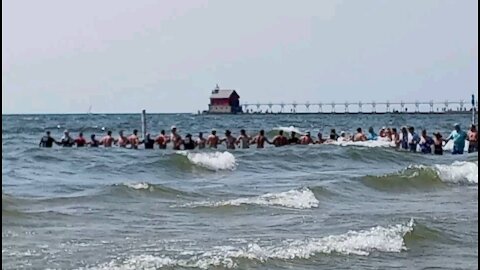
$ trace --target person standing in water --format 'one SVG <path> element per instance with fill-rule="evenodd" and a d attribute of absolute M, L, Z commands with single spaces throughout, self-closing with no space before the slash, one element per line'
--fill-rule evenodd
<path fill-rule="evenodd" d="M 409 134 L 407 129 L 404 125 L 401 129 L 401 134 L 399 136 L 399 140 L 401 147 L 401 149 L 406 150 L 410 149 L 409 148 L 408 144 L 409 138 Z"/>
<path fill-rule="evenodd" d="M 115 140 L 114 139 L 112 136 L 112 131 L 107 131 L 107 135 L 102 138 L 100 142 L 100 144 L 104 146 L 105 147 L 111 147 L 113 144 Z"/>
<path fill-rule="evenodd" d="M 161 130 L 160 135 L 156 137 L 155 142 L 159 145 L 159 149 L 166 149 L 167 144 L 169 141 L 168 137 L 165 134 L 165 130 Z"/>
<path fill-rule="evenodd" d="M 119 131 L 119 138 L 115 141 L 115 145 L 116 144 L 120 147 L 124 148 L 128 145 L 129 141 L 127 137 L 125 136 L 124 135 L 123 130 Z"/>
<path fill-rule="evenodd" d="M 323 144 L 325 141 L 325 139 L 323 139 L 323 135 L 322 132 L 318 132 L 317 135 L 317 140 L 316 144 Z"/>
<path fill-rule="evenodd" d="M 241 129 L 240 134 L 240 135 L 237 139 L 236 144 L 239 145 L 240 143 L 240 148 L 245 149 L 249 148 L 250 143 L 251 139 L 246 133 L 247 132 L 243 129 Z"/>
<path fill-rule="evenodd" d="M 335 129 L 331 129 L 330 135 L 329 138 L 331 141 L 337 141 L 339 137 L 339 135 L 337 134 Z"/>
<path fill-rule="evenodd" d="M 75 143 L 77 147 L 84 147 L 87 143 L 84 137 L 83 138 L 83 134 L 84 133 L 80 132 L 78 137 L 75 139 Z"/>
<path fill-rule="evenodd" d="M 395 148 L 399 148 L 400 144 L 400 137 L 396 128 L 392 128 L 391 141 L 395 143 Z"/>
<path fill-rule="evenodd" d="M 67 130 L 64 131 L 64 135 L 61 139 L 60 144 L 61 145 L 64 147 L 71 147 L 75 144 L 75 140 L 69 135 L 69 131 Z"/>
<path fill-rule="evenodd" d="M 434 132 L 436 133 L 433 133 L 434 137 L 433 140 L 434 150 L 434 154 L 437 155 L 443 155 L 443 142 L 442 135 L 438 132 Z"/>
<path fill-rule="evenodd" d="M 206 140 L 203 136 L 203 133 L 201 132 L 199 132 L 198 139 L 196 141 L 196 145 L 197 145 L 199 149 L 204 149 L 206 146 Z"/>
<path fill-rule="evenodd" d="M 354 135 L 353 140 L 354 142 L 363 141 L 367 141 L 367 138 L 363 132 L 361 128 L 357 128 L 357 133 Z"/>
<path fill-rule="evenodd" d="M 171 132 L 170 139 L 173 145 L 173 150 L 180 150 L 180 148 L 183 143 L 181 136 L 177 133 L 177 129 L 176 126 L 172 126 L 171 128 Z"/>
<path fill-rule="evenodd" d="M 140 144 L 140 141 L 137 134 L 138 134 L 138 130 L 136 129 L 134 129 L 132 135 L 131 134 L 128 138 L 128 141 L 131 146 L 131 148 L 136 149 L 138 149 L 138 145 Z"/>
<path fill-rule="evenodd" d="M 461 130 L 460 126 L 457 122 L 454 126 L 455 129 L 453 130 L 449 136 L 445 141 L 445 143 L 448 143 L 448 141 L 453 140 L 453 145 L 454 143 L 452 154 L 456 155 L 457 154 L 464 154 L 465 142 L 467 139 L 467 134 L 463 131 Z"/>
<path fill-rule="evenodd" d="M 183 141 L 184 150 L 194 150 L 195 148 L 195 143 L 193 139 L 192 140 L 192 135 L 188 133 L 187 135 L 186 133 L 185 139 Z"/>
<path fill-rule="evenodd" d="M 39 145 L 39 147 L 50 148 L 52 147 L 54 143 L 58 145 L 61 144 L 55 140 L 51 135 L 50 131 L 46 131 L 46 135 L 41 138 Z"/>
<path fill-rule="evenodd" d="M 368 141 L 377 140 L 378 138 L 378 136 L 374 131 L 373 127 L 370 127 L 368 130 L 368 134 L 367 139 Z"/>
<path fill-rule="evenodd" d="M 427 135 L 427 131 L 425 130 L 426 129 L 422 130 L 421 136 L 419 144 L 422 153 L 427 154 L 431 154 L 432 152 L 432 145 L 434 145 L 434 142 L 432 138 Z"/>
<path fill-rule="evenodd" d="M 236 138 L 231 135 L 231 131 L 230 130 L 226 130 L 225 133 L 225 138 L 224 138 L 219 141 L 220 143 L 225 142 L 226 144 L 226 148 L 229 149 L 235 149 Z"/>
<path fill-rule="evenodd" d="M 414 129 L 415 128 L 411 126 L 409 127 L 408 128 L 408 143 L 410 152 L 417 152 L 417 145 L 419 144 L 420 140 L 420 139 L 417 133 L 415 133 Z"/>
<path fill-rule="evenodd" d="M 299 140 L 296 136 L 296 132 L 292 131 L 291 134 L 290 138 L 288 140 L 288 144 L 299 144 Z"/>
<path fill-rule="evenodd" d="M 305 145 L 312 144 L 314 143 L 309 131 L 306 131 L 306 134 L 300 138 L 300 144 Z"/>
<path fill-rule="evenodd" d="M 208 136 L 207 141 L 207 145 L 211 148 L 217 148 L 217 146 L 219 142 L 219 138 L 216 134 L 216 130 L 214 128 L 211 132 L 211 135 Z"/>
<path fill-rule="evenodd" d="M 147 132 L 146 137 L 142 142 L 144 145 L 145 149 L 154 149 L 155 140 L 151 138 L 151 134 Z"/>
<path fill-rule="evenodd" d="M 468 153 L 478 152 L 478 132 L 475 125 L 472 125 L 468 133 L 468 140 L 469 142 Z"/>
<path fill-rule="evenodd" d="M 91 134 L 91 141 L 87 143 L 89 144 L 88 145 L 91 147 L 100 147 L 98 146 L 102 143 L 100 141 L 96 140 L 95 135 L 96 134 Z"/>
<path fill-rule="evenodd" d="M 280 130 L 278 135 L 277 135 L 273 138 L 272 143 L 275 147 L 278 147 L 286 145 L 288 143 L 287 139 L 283 134 L 283 130 Z"/>
<path fill-rule="evenodd" d="M 264 132 L 264 130 L 260 130 L 259 134 L 253 138 L 252 142 L 250 143 L 258 145 L 257 146 L 257 148 L 264 148 L 264 143 L 267 142 L 269 144 L 273 144 L 265 137 Z"/>

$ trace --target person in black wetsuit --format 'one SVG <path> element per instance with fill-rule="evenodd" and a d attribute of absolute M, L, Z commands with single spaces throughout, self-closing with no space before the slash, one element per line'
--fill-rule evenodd
<path fill-rule="evenodd" d="M 185 137 L 185 139 L 183 141 L 184 150 L 191 150 L 195 149 L 195 143 L 192 139 L 192 135 L 191 134 L 187 134 Z"/>
<path fill-rule="evenodd" d="M 52 147 L 54 143 L 58 145 L 59 144 L 55 139 L 51 137 L 50 132 L 51 131 L 46 131 L 46 135 L 41 138 L 39 145 L 39 147 L 51 148 Z"/>
<path fill-rule="evenodd" d="M 96 140 L 95 138 L 95 134 L 91 134 L 91 140 L 88 144 L 91 146 L 89 147 L 99 147 L 100 143 L 101 145 L 100 141 Z"/>
<path fill-rule="evenodd" d="M 155 140 L 152 139 L 150 133 L 148 133 L 147 132 L 146 137 L 142 142 L 144 145 L 146 150 L 147 149 L 154 149 Z"/>

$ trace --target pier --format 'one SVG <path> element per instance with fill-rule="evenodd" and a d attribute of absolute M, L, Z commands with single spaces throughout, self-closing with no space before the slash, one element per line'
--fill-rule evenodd
<path fill-rule="evenodd" d="M 473 108 L 476 113 L 478 110 L 478 101 L 474 102 L 470 104 L 463 99 L 458 101 L 446 101 L 440 102 L 436 101 L 394 102 L 387 101 L 383 102 L 358 102 L 354 103 L 350 102 L 337 103 L 339 102 L 323 103 L 325 102 L 311 103 L 307 102 L 303 103 L 292 102 L 290 103 L 245 103 L 241 105 L 244 113 L 295 113 L 304 114 L 308 113 L 313 114 L 374 114 L 399 113 L 471 113 Z"/>

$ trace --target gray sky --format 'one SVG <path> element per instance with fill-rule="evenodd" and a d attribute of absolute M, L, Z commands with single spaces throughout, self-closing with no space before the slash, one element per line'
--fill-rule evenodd
<path fill-rule="evenodd" d="M 122 1 L 4 0 L 2 4 L 2 113 L 48 113 L 87 112 L 91 105 L 93 112 L 138 112 L 143 108 L 151 112 L 193 112 L 206 109 L 210 92 L 218 82 L 221 88 L 237 88 L 243 102 L 319 102 L 419 100 L 468 99 L 478 88 L 478 2 L 474 0 L 457 0 L 387 1 L 381 0 L 349 1 L 305 0 L 299 1 L 275 0 L 247 1 L 203 0 Z"/>

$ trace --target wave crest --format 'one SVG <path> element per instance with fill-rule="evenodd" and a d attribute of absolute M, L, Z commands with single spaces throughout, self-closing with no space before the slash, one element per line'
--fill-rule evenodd
<path fill-rule="evenodd" d="M 439 164 L 431 166 L 419 165 L 412 165 L 401 171 L 396 173 L 379 176 L 367 176 L 363 177 L 363 182 L 369 186 L 382 190 L 400 190 L 404 189 L 417 188 L 421 189 L 439 187 L 447 183 L 464 184 L 478 184 L 478 162 L 456 161 L 449 165 L 439 165 Z"/>
<path fill-rule="evenodd" d="M 245 246 L 236 247 L 232 246 L 217 246 L 208 251 L 194 252 L 185 252 L 176 256 L 169 257 L 165 256 L 156 256 L 144 254 L 136 256 L 131 256 L 124 261 L 114 260 L 90 269 L 156 269 L 164 267 L 191 267 L 204 269 L 208 269 L 214 267 L 222 267 L 231 268 L 238 267 L 239 259 L 256 260 L 262 262 L 274 259 L 286 260 L 299 259 L 305 259 L 320 253 L 327 254 L 336 253 L 346 255 L 350 255 L 367 256 L 374 251 L 383 252 L 398 253 L 407 249 L 405 245 L 405 236 L 414 231 L 414 220 L 412 219 L 406 224 L 399 224 L 385 227 L 379 226 L 371 228 L 367 230 L 353 231 L 338 235 L 333 235 L 320 238 L 309 238 L 302 240 L 286 240 L 276 245 L 253 242 L 249 243 Z M 189 257 L 184 256 L 189 253 Z"/>
<path fill-rule="evenodd" d="M 237 165 L 234 155 L 228 152 L 199 153 L 195 153 L 183 151 L 179 151 L 175 153 L 188 157 L 187 158 L 192 164 L 203 167 L 207 169 L 215 171 L 222 170 L 234 170 Z"/>
<path fill-rule="evenodd" d="M 284 192 L 276 193 L 269 193 L 254 197 L 241 198 L 229 200 L 212 202 L 210 201 L 196 202 L 183 205 L 183 207 L 213 207 L 232 206 L 249 205 L 272 206 L 280 206 L 289 208 L 300 209 L 307 209 L 314 208 L 318 207 L 319 203 L 314 194 L 309 188 L 304 188 L 300 190 L 292 190 Z"/>

